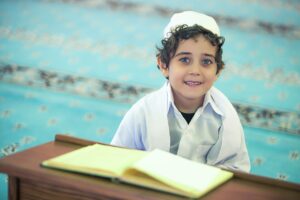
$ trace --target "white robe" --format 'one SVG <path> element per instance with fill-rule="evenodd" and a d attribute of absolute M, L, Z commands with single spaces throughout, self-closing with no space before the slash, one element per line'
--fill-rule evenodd
<path fill-rule="evenodd" d="M 115 134 L 111 144 L 131 148 L 150 151 L 157 148 L 162 150 L 169 151 L 170 149 L 170 135 L 168 121 L 168 106 L 167 83 L 162 88 L 147 95 L 134 104 L 130 110 L 126 114 L 121 122 L 119 127 Z M 217 142 L 211 148 L 207 156 L 207 164 L 229 169 L 238 170 L 248 172 L 250 171 L 250 165 L 249 158 L 245 142 L 243 130 L 238 116 L 234 108 L 227 98 L 216 88 L 212 87 L 210 93 L 215 103 L 224 115 L 222 118 L 222 125 Z M 185 151 L 179 147 L 178 152 Z M 181 146 L 190 145 L 188 144 L 184 144 Z"/>

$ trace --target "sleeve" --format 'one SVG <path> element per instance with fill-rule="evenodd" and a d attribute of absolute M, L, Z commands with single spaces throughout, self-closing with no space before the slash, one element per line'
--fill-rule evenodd
<path fill-rule="evenodd" d="M 145 123 L 143 123 L 145 117 L 140 106 L 141 102 L 138 102 L 130 108 L 123 118 L 111 142 L 112 145 L 120 146 L 134 149 L 145 150 L 144 140 L 145 138 L 146 130 Z"/>
<path fill-rule="evenodd" d="M 214 88 L 214 96 L 218 106 L 222 111 L 225 115 L 223 118 L 222 125 L 219 131 L 219 139 L 211 151 L 211 155 L 209 157 L 213 162 L 214 165 L 220 167 L 228 169 L 241 171 L 246 172 L 250 172 L 250 162 L 245 140 L 243 128 L 238 115 L 234 107 L 228 99 L 221 92 Z"/>
<path fill-rule="evenodd" d="M 246 172 L 250 172 L 250 162 L 248 153 L 245 141 L 244 134 L 242 127 L 242 125 L 239 131 L 240 133 L 240 137 L 234 140 L 239 144 L 239 148 L 234 154 L 230 155 L 226 158 L 218 163 L 216 166 L 227 169 L 241 171 Z"/>

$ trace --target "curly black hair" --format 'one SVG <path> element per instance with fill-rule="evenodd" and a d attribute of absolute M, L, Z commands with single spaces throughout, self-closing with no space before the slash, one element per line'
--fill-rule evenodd
<path fill-rule="evenodd" d="M 169 67 L 169 63 L 170 61 L 173 57 L 178 47 L 180 41 L 185 40 L 192 38 L 194 38 L 199 35 L 203 35 L 206 39 L 208 39 L 213 46 L 217 46 L 217 50 L 215 60 L 216 58 L 217 68 L 217 73 L 218 75 L 219 71 L 223 69 L 225 64 L 224 63 L 222 59 L 222 51 L 223 53 L 222 46 L 225 42 L 225 38 L 221 36 L 219 36 L 206 29 L 201 26 L 197 25 L 190 26 L 184 25 L 182 25 L 177 27 L 176 26 L 175 30 L 170 32 L 170 36 L 161 40 L 162 47 L 161 48 L 157 46 L 156 45 L 157 52 L 156 56 L 160 58 L 163 63 L 168 67 Z"/>

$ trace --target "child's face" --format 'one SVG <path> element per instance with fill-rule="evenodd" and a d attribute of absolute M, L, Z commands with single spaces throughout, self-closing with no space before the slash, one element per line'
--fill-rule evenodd
<path fill-rule="evenodd" d="M 159 63 L 161 70 L 165 77 L 169 77 L 169 81 L 171 85 L 173 93 L 175 104 L 185 104 L 190 103 L 195 104 L 197 101 L 200 107 L 203 103 L 204 97 L 206 93 L 217 79 L 218 75 L 216 74 L 217 70 L 217 65 L 215 61 L 215 56 L 217 47 L 212 45 L 206 38 L 200 35 L 195 38 L 191 38 L 180 42 L 176 52 L 171 60 L 168 68 L 163 68 L 163 63 Z"/>

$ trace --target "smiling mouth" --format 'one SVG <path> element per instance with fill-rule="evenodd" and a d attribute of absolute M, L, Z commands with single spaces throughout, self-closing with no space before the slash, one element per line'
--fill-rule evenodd
<path fill-rule="evenodd" d="M 197 86 L 202 84 L 202 82 L 198 81 L 184 81 L 184 85 L 185 84 L 189 86 Z"/>

